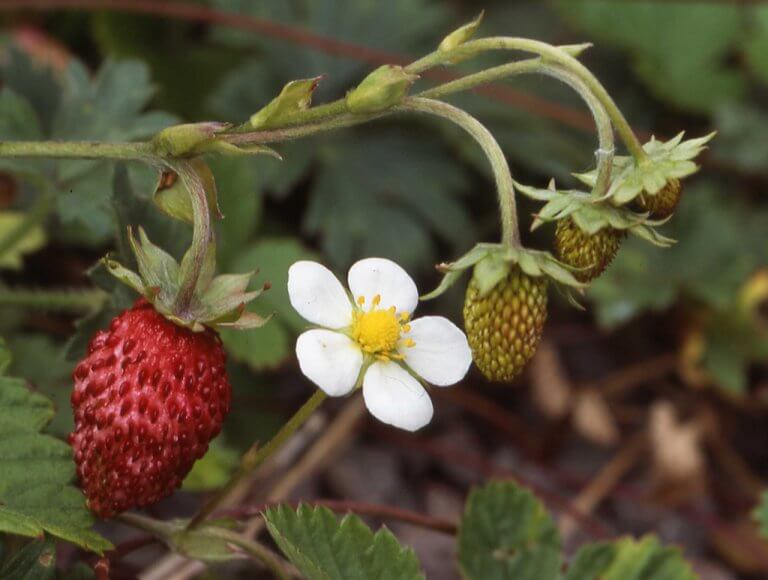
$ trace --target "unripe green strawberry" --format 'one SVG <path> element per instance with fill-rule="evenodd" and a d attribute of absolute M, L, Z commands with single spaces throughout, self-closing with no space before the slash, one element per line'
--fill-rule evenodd
<path fill-rule="evenodd" d="M 483 297 L 474 277 L 468 286 L 463 310 L 466 332 L 476 365 L 489 380 L 508 382 L 518 375 L 533 356 L 540 341 L 547 314 L 547 276 L 533 277 L 525 274 L 516 266 L 512 266 L 510 272 Z"/>
<path fill-rule="evenodd" d="M 606 268 L 614 258 L 623 240 L 626 236 L 626 231 L 620 230 L 610 227 L 605 227 L 593 234 L 585 232 L 569 217 L 558 220 L 555 236 L 555 252 L 558 258 L 566 264 L 575 268 L 573 272 L 574 277 L 581 282 L 589 282 L 599 276 Z"/>
<path fill-rule="evenodd" d="M 644 194 L 637 198 L 639 206 L 645 211 L 658 218 L 665 218 L 671 216 L 677 207 L 682 195 L 681 182 L 677 178 L 672 178 L 667 182 L 665 186 L 654 195 Z"/>

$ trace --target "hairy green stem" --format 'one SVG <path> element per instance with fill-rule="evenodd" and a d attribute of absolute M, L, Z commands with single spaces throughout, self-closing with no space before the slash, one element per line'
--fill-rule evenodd
<path fill-rule="evenodd" d="M 280 429 L 267 444 L 260 448 L 254 447 L 243 455 L 239 468 L 226 484 L 213 496 L 189 522 L 188 529 L 192 529 L 199 525 L 222 504 L 239 484 L 250 476 L 256 469 L 288 440 L 308 419 L 327 397 L 323 390 L 318 389 Z"/>
<path fill-rule="evenodd" d="M 410 97 L 394 108 L 395 111 L 416 112 L 425 113 L 443 118 L 452 122 L 460 127 L 476 140 L 485 154 L 491 166 L 496 184 L 497 192 L 501 215 L 502 235 L 502 242 L 514 248 L 520 248 L 521 244 L 518 224 L 513 180 L 503 151 L 489 130 L 476 119 L 461 109 L 441 101 L 419 97 Z"/>
<path fill-rule="evenodd" d="M 88 142 L 32 141 L 0 141 L 0 157 L 59 158 L 106 159 L 121 160 L 133 160 L 148 161 L 155 159 L 154 150 L 154 145 L 150 142 L 122 143 Z"/>
<path fill-rule="evenodd" d="M 183 278 L 174 305 L 174 312 L 183 319 L 187 319 L 186 315 L 193 299 L 207 254 L 211 249 L 214 236 L 214 231 L 211 225 L 211 217 L 204 183 L 192 165 L 186 161 L 180 161 L 170 164 L 171 169 L 175 170 L 190 193 L 193 212 L 193 235 L 189 252 L 190 260 L 189 265 L 183 272 Z M 182 265 L 187 264 L 186 259 Z"/>
<path fill-rule="evenodd" d="M 596 197 L 600 197 L 606 192 L 609 185 L 613 157 L 615 151 L 613 129 L 611 120 L 602 104 L 578 77 L 568 70 L 561 67 L 545 63 L 540 57 L 505 64 L 489 68 L 477 73 L 471 74 L 418 93 L 419 97 L 437 98 L 467 90 L 495 81 L 517 75 L 537 73 L 553 77 L 574 89 L 589 107 L 597 128 L 599 144 L 597 155 L 598 181 L 592 193 Z"/>
<path fill-rule="evenodd" d="M 468 59 L 487 51 L 504 50 L 514 50 L 538 54 L 546 61 L 557 64 L 577 75 L 601 103 L 610 117 L 625 145 L 638 162 L 646 161 L 647 155 L 623 114 L 607 91 L 594 74 L 577 59 L 561 48 L 543 42 L 530 39 L 509 37 L 491 37 L 466 42 L 451 50 L 434 52 L 408 65 L 405 70 L 412 73 L 418 73 L 454 60 Z"/>
<path fill-rule="evenodd" d="M 91 288 L 80 290 L 73 289 L 59 290 L 52 290 L 20 288 L 8 288 L 0 287 L 0 307 L 11 307 L 26 308 L 38 310 L 74 313 L 87 313 L 98 309 L 108 299 L 108 294 L 100 290 Z"/>

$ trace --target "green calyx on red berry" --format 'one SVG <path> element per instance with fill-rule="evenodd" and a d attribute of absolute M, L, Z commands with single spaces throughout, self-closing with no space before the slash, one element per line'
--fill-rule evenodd
<path fill-rule="evenodd" d="M 650 219 L 649 213 L 638 213 L 624 207 L 616 207 L 606 200 L 597 198 L 588 193 L 576 190 L 557 190 L 552 179 L 547 189 L 534 188 L 515 182 L 516 188 L 526 196 L 545 203 L 536 215 L 531 227 L 533 231 L 544 223 L 563 220 L 569 218 L 585 235 L 592 236 L 603 230 L 610 229 L 631 233 L 659 247 L 668 247 L 674 243 L 672 239 L 662 235 L 655 228 L 666 223 L 667 219 L 657 220 Z"/>
<path fill-rule="evenodd" d="M 457 281 L 467 269 L 473 268 L 473 282 L 476 286 L 479 297 L 483 297 L 492 291 L 494 287 L 507 277 L 512 270 L 517 268 L 530 277 L 550 279 L 563 289 L 584 289 L 586 285 L 578 281 L 572 272 L 570 267 L 560 262 L 550 252 L 520 248 L 513 248 L 504 244 L 480 243 L 454 262 L 439 264 L 436 269 L 444 273 L 443 279 L 436 289 L 420 299 L 425 300 L 433 299 L 441 295 Z"/>
<path fill-rule="evenodd" d="M 605 196 L 613 205 L 624 205 L 638 198 L 652 197 L 664 191 L 668 183 L 684 178 L 696 172 L 699 166 L 692 160 L 702 152 L 706 144 L 715 136 L 714 132 L 702 137 L 683 141 L 683 132 L 667 142 L 653 138 L 642 146 L 647 156 L 640 162 L 629 156 L 614 156 L 611 177 L 611 184 Z M 583 174 L 573 174 L 576 178 L 589 187 L 594 187 L 598 173 L 594 170 Z"/>
<path fill-rule="evenodd" d="M 214 276 L 214 262 L 215 248 L 213 244 L 208 248 L 192 299 L 187 307 L 180 310 L 177 306 L 185 274 L 191 265 L 192 256 L 188 251 L 179 265 L 176 259 L 150 241 L 142 227 L 138 227 L 138 240 L 133 231 L 129 228 L 129 241 L 138 266 L 138 273 L 131 271 L 109 256 L 104 258 L 103 262 L 111 274 L 146 298 L 158 312 L 173 322 L 195 331 L 201 331 L 206 327 L 230 327 L 243 329 L 260 327 L 268 320 L 244 309 L 247 304 L 261 294 L 268 286 L 255 291 L 246 291 L 255 272 Z"/>

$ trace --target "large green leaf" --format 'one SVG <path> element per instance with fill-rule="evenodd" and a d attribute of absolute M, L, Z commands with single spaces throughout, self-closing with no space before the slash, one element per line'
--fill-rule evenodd
<path fill-rule="evenodd" d="M 716 106 L 734 99 L 744 93 L 745 81 L 735 68 L 727 65 L 727 57 L 744 33 L 744 13 L 740 7 L 719 3 L 693 3 L 673 0 L 661 3 L 651 0 L 640 0 L 623 3 L 619 10 L 614 0 L 558 0 L 556 6 L 567 18 L 594 38 L 628 50 L 631 54 L 635 71 L 656 95 L 686 109 L 708 112 Z"/>
<path fill-rule="evenodd" d="M 26 226 L 27 215 L 23 212 L 9 211 L 0 211 L 0 269 L 21 269 L 23 255 L 36 251 L 45 245 L 46 238 L 44 230 L 39 225 Z M 21 236 L 17 233 L 21 231 Z"/>
<path fill-rule="evenodd" d="M 41 66 L 31 64 L 26 56 L 18 50 L 10 50 L 0 72 L 0 77 L 16 97 L 0 96 L 0 129 L 9 129 L 10 135 L 0 134 L 3 139 L 43 138 L 65 140 L 129 141 L 148 138 L 176 120 L 174 116 L 158 111 L 145 111 L 155 90 L 150 80 L 148 66 L 138 61 L 106 61 L 93 78 L 83 63 L 74 58 L 63 73 L 54 77 Z M 56 205 L 63 227 L 60 235 L 69 240 L 90 244 L 102 244 L 111 236 L 113 223 L 110 201 L 113 163 L 93 160 L 66 160 L 53 163 L 49 161 L 13 161 L 9 169 L 25 175 L 34 174 L 36 186 L 43 179 L 47 180 L 47 186 L 56 193 Z M 18 96 L 27 103 L 23 106 L 15 101 Z M 43 86 L 50 95 L 40 91 Z"/>
<path fill-rule="evenodd" d="M 30 390 L 22 380 L 2 376 L 0 380 L 0 463 L 4 467 L 0 471 L 0 531 L 34 538 L 46 532 L 87 549 L 100 553 L 112 547 L 110 542 L 91 529 L 94 519 L 86 507 L 82 493 L 71 484 L 74 474 L 74 466 L 71 449 L 66 443 L 40 432 L 50 421 L 54 413 L 53 405 L 48 399 Z"/>
<path fill-rule="evenodd" d="M 374 534 L 356 515 L 347 515 L 341 521 L 327 508 L 302 505 L 295 511 L 290 507 L 281 505 L 265 511 L 265 518 L 270 534 L 289 560 L 306 576 L 315 580 L 407 580 L 424 578 L 414 552 L 410 549 L 401 547 L 394 536 L 385 527 Z"/>
<path fill-rule="evenodd" d="M 463 576 L 469 580 L 554 580 L 558 578 L 561 564 L 560 539 L 554 523 L 541 502 L 529 491 L 512 482 L 493 482 L 483 487 L 474 489 L 469 496 L 461 524 L 458 542 L 459 562 Z"/>
<path fill-rule="evenodd" d="M 303 223 L 310 233 L 322 235 L 322 247 L 338 268 L 348 267 L 355 259 L 373 255 L 392 258 L 408 269 L 422 268 L 433 263 L 436 257 L 432 233 L 457 251 L 465 250 L 474 238 L 474 226 L 459 195 L 467 186 L 467 175 L 464 169 L 452 161 L 446 150 L 433 137 L 421 136 L 417 139 L 402 132 L 392 130 L 352 133 L 318 142 L 317 149 L 321 164 Z"/>
<path fill-rule="evenodd" d="M 751 19 L 751 33 L 747 38 L 745 42 L 745 53 L 747 57 L 747 61 L 751 66 L 753 71 L 768 85 L 768 7 L 764 6 L 759 6 L 754 9 L 754 13 Z"/>
<path fill-rule="evenodd" d="M 646 537 L 640 540 L 624 538 L 611 543 L 592 544 L 582 547 L 576 555 L 565 577 L 566 580 L 696 580 L 697 577 L 678 549 L 662 546 L 655 537 Z"/>

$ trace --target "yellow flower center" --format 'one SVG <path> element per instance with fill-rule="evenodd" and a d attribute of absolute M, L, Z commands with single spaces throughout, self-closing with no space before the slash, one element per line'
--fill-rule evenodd
<path fill-rule="evenodd" d="M 409 313 L 402 313 L 399 317 L 394 306 L 387 309 L 378 309 L 381 299 L 380 295 L 376 295 L 372 301 L 372 307 L 369 311 L 355 310 L 351 331 L 352 338 L 358 343 L 363 351 L 384 360 L 404 358 L 397 351 L 402 332 L 410 332 Z M 416 345 L 412 339 L 406 339 L 403 344 L 408 347 Z M 361 307 L 365 304 L 365 298 L 361 296 L 356 300 Z"/>

